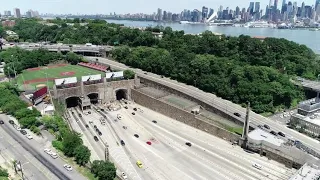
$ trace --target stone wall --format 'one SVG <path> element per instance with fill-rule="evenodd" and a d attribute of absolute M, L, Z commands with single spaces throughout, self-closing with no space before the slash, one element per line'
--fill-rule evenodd
<path fill-rule="evenodd" d="M 137 103 L 141 105 L 149 108 L 155 111 L 165 115 L 171 118 L 175 119 L 188 125 L 196 128 L 206 132 L 213 135 L 233 142 L 234 141 L 239 141 L 240 137 L 239 135 L 231 133 L 224 129 L 218 127 L 214 125 L 199 119 L 193 114 L 181 109 L 154 98 L 145 94 L 134 89 L 131 89 L 131 95 L 133 100 Z"/>
<path fill-rule="evenodd" d="M 200 105 L 205 109 L 209 111 L 219 115 L 241 126 L 243 126 L 243 122 L 240 119 L 240 118 L 232 116 L 233 115 L 227 114 L 227 113 L 216 108 L 211 105 L 204 102 L 194 97 L 188 95 L 184 93 L 169 87 L 159 83 L 157 83 L 141 77 L 139 77 L 140 79 L 141 84 L 158 89 L 162 90 L 163 91 L 168 92 L 181 97 L 187 99 L 196 103 Z"/>

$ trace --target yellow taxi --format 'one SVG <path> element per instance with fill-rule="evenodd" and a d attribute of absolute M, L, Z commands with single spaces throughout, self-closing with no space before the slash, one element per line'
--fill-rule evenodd
<path fill-rule="evenodd" d="M 138 160 L 136 163 L 139 168 L 142 168 L 143 166 L 141 162 L 141 161 Z"/>

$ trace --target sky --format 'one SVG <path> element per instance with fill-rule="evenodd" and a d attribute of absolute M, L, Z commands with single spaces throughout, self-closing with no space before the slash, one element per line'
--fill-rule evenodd
<path fill-rule="evenodd" d="M 115 12 L 118 14 L 131 13 L 143 13 L 150 14 L 157 11 L 157 7 L 158 8 L 175 13 L 180 13 L 184 9 L 191 9 L 189 10 L 197 9 L 201 10 L 202 6 L 206 6 L 212 8 L 216 11 L 221 4 L 224 8 L 228 7 L 234 10 L 237 5 L 241 8 L 245 7 L 246 9 L 249 5 L 249 2 L 254 0 L 0 0 L 5 2 L 2 2 L 0 6 L 0 13 L 3 14 L 5 10 L 9 10 L 13 13 L 13 8 L 20 8 L 21 13 L 23 14 L 30 9 L 36 10 L 40 13 L 69 14 L 107 14 Z M 269 4 L 269 0 L 260 0 L 261 6 L 260 4 L 261 9 L 265 10 L 266 5 Z M 304 0 L 306 5 L 315 5 L 315 0 Z M 295 0 L 298 2 L 298 6 L 301 6 L 302 0 Z M 282 0 L 278 0 L 278 6 L 282 4 Z"/>

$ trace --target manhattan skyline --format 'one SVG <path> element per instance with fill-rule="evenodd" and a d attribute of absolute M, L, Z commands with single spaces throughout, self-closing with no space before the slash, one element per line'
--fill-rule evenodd
<path fill-rule="evenodd" d="M 102 0 L 57 0 L 30 0 L 26 2 L 25 0 L 10 0 L 12 1 L 7 1 L 1 5 L 0 9 L 1 15 L 6 10 L 13 11 L 14 8 L 19 8 L 23 14 L 30 9 L 38 10 L 41 13 L 66 14 L 108 14 L 111 12 L 115 12 L 120 14 L 131 13 L 147 13 L 151 14 L 157 10 L 157 8 L 165 9 L 171 12 L 180 12 L 184 9 L 201 9 L 202 5 L 211 8 L 212 8 L 216 11 L 221 4 L 224 8 L 228 7 L 231 9 L 235 9 L 237 5 L 242 8 L 248 8 L 250 2 L 260 2 L 262 8 L 269 4 L 269 0 L 262 0 L 258 1 L 246 0 L 233 1 L 233 0 L 228 1 L 222 0 L 189 0 L 185 1 L 179 0 L 176 1 L 168 0 L 157 1 L 153 0 L 124 0 L 120 1 Z M 297 2 L 300 6 L 302 2 L 311 6 L 315 4 L 315 0 L 300 0 L 294 1 L 291 2 Z M 278 8 L 280 8 L 283 0 L 278 0 Z"/>

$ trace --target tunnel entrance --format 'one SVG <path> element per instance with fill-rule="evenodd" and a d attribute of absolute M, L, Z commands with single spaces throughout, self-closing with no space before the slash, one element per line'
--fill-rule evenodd
<path fill-rule="evenodd" d="M 80 99 L 79 97 L 70 97 L 65 100 L 66 102 L 66 106 L 67 108 L 76 107 L 79 105 Z"/>
<path fill-rule="evenodd" d="M 97 93 L 92 93 L 87 95 L 90 100 L 91 103 L 93 104 L 97 104 L 99 99 L 99 94 Z"/>
<path fill-rule="evenodd" d="M 116 91 L 116 100 L 127 99 L 127 90 L 124 89 L 120 89 Z"/>

